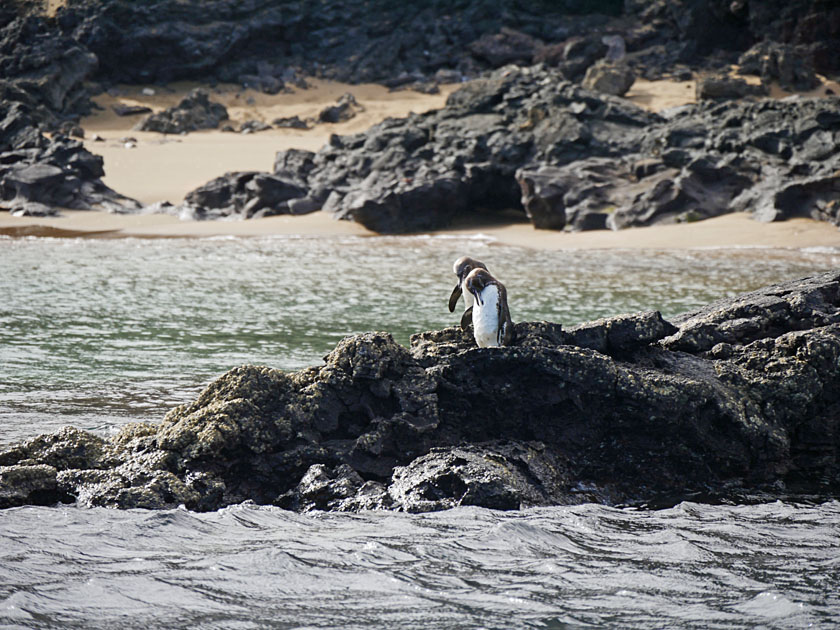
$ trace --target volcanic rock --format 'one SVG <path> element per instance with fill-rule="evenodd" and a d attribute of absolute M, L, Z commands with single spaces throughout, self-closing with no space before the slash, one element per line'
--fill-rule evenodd
<path fill-rule="evenodd" d="M 709 99 L 741 99 L 753 96 L 764 96 L 768 94 L 767 88 L 762 85 L 757 85 L 749 83 L 742 79 L 726 76 L 715 76 L 699 79 L 696 85 L 696 97 L 698 100 Z"/>
<path fill-rule="evenodd" d="M 277 118 L 272 121 L 272 124 L 277 127 L 284 128 L 309 129 L 308 123 L 297 116 L 293 117 L 285 117 Z"/>
<path fill-rule="evenodd" d="M 147 106 L 133 105 L 116 104 L 111 106 L 114 113 L 121 117 L 152 113 L 153 110 Z"/>
<path fill-rule="evenodd" d="M 275 175 L 252 171 L 228 173 L 188 193 L 181 211 L 185 210 L 200 219 L 209 219 L 236 216 L 243 218 L 250 218 L 283 214 L 301 214 L 306 212 L 294 212 L 290 204 L 294 199 L 306 197 L 306 190 Z"/>
<path fill-rule="evenodd" d="M 619 61 L 612 61 L 602 60 L 589 67 L 581 84 L 586 89 L 616 96 L 624 96 L 630 89 L 635 81 L 635 73 L 627 64 Z"/>
<path fill-rule="evenodd" d="M 335 123 L 344 122 L 353 118 L 359 113 L 365 111 L 364 107 L 357 102 L 353 94 L 348 92 L 341 96 L 336 105 L 327 107 L 320 112 L 318 116 L 318 121 L 325 123 Z"/>
<path fill-rule="evenodd" d="M 501 509 L 598 501 L 611 504 L 670 505 L 685 499 L 719 501 L 755 496 L 765 500 L 802 493 L 827 499 L 840 497 L 840 270 L 719 301 L 666 322 L 655 312 L 625 315 L 583 324 L 567 331 L 550 322 L 519 322 L 512 347 L 477 348 L 471 334 L 456 327 L 414 335 L 409 349 L 396 344 L 388 332 L 348 336 L 325 358 L 325 364 L 293 373 L 252 366 L 237 367 L 208 386 L 194 402 L 174 408 L 160 424 L 130 424 L 106 440 L 70 427 L 0 450 L 0 507 L 74 500 L 80 504 L 130 508 L 186 507 L 205 511 L 248 500 L 300 510 L 392 509 L 418 512 L 468 504 Z"/>
<path fill-rule="evenodd" d="M 204 129 L 214 129 L 218 127 L 221 121 L 229 119 L 227 109 L 219 103 L 210 101 L 209 95 L 205 90 L 198 88 L 190 92 L 178 105 L 148 117 L 134 128 L 140 131 L 154 131 L 166 134 L 179 134 Z"/>
<path fill-rule="evenodd" d="M 820 81 L 816 75 L 812 64 L 805 55 L 797 51 L 795 47 L 777 42 L 766 41 L 755 45 L 742 55 L 738 61 L 739 73 L 747 75 L 757 75 L 761 77 L 762 83 L 766 84 L 777 80 L 782 88 L 793 91 L 805 91 L 813 89 L 820 85 Z"/>
<path fill-rule="evenodd" d="M 486 61 L 493 67 L 498 67 L 510 64 L 518 64 L 527 65 L 534 56 L 537 51 L 543 44 L 538 40 L 524 33 L 508 28 L 502 28 L 498 34 L 486 34 L 470 44 L 468 48 L 475 57 Z"/>
<path fill-rule="evenodd" d="M 132 211 L 140 208 L 140 204 L 113 191 L 102 182 L 102 158 L 89 153 L 79 141 L 58 134 L 49 139 L 41 134 L 24 106 L 20 103 L 0 104 L 0 207 L 16 215 L 45 216 L 58 214 L 60 208 L 106 210 L 116 212 Z"/>

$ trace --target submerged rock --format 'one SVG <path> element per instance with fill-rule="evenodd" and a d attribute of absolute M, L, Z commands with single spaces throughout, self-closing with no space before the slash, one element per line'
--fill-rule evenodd
<path fill-rule="evenodd" d="M 239 366 L 209 385 L 194 402 L 174 408 L 160 424 L 131 424 L 107 440 L 69 427 L 0 451 L 0 506 L 76 500 L 81 505 L 158 508 L 182 504 L 194 510 L 210 510 L 247 500 L 299 510 L 392 509 L 418 512 L 468 504 L 500 509 L 588 502 L 666 505 L 685 499 L 730 500 L 752 495 L 768 498 L 806 493 L 827 498 L 840 496 L 840 270 L 723 300 L 665 322 L 657 312 L 625 315 L 583 324 L 569 330 L 548 322 L 517 323 L 514 345 L 502 348 L 477 348 L 470 334 L 456 327 L 414 335 L 407 349 L 383 332 L 355 335 L 342 340 L 321 365 L 292 373 L 254 366 Z"/>

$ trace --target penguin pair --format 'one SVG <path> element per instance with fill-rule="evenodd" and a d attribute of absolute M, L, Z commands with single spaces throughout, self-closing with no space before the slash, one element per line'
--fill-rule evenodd
<path fill-rule="evenodd" d="M 453 270 L 458 278 L 458 282 L 453 290 L 449 300 L 449 310 L 453 313 L 461 294 L 464 298 L 465 309 L 460 322 L 462 328 L 466 329 L 472 321 L 476 343 L 480 347 L 495 347 L 512 344 L 513 338 L 513 326 L 508 307 L 505 286 L 491 275 L 484 264 L 469 257 L 461 257 L 453 264 Z"/>

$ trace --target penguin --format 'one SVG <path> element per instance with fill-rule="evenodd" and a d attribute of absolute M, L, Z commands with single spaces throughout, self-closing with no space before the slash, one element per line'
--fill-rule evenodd
<path fill-rule="evenodd" d="M 453 270 L 458 278 L 458 282 L 453 290 L 449 299 L 449 308 L 450 312 L 454 312 L 458 300 L 463 293 L 465 308 L 460 323 L 462 329 L 466 329 L 472 320 L 473 298 L 472 294 L 464 291 L 464 282 L 469 273 L 474 269 L 478 268 L 487 270 L 487 267 L 481 262 L 467 256 L 463 256 L 456 260 L 453 266 Z"/>
<path fill-rule="evenodd" d="M 497 280 L 485 269 L 477 268 L 469 273 L 464 282 L 464 287 L 474 298 L 472 317 L 475 341 L 479 347 L 497 347 L 511 344 L 513 340 L 514 330 L 509 311 L 505 286 Z"/>

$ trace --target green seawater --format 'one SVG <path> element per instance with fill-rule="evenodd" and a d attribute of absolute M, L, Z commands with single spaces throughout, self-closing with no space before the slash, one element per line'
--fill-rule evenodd
<path fill-rule="evenodd" d="M 0 445 L 69 424 L 105 433 L 129 421 L 159 421 L 171 407 L 194 398 L 209 381 L 237 365 L 249 363 L 290 370 L 317 364 L 346 335 L 373 330 L 390 332 L 403 345 L 413 333 L 457 324 L 460 313 L 449 314 L 446 304 L 455 281 L 451 268 L 456 257 L 467 254 L 482 260 L 507 287 L 513 321 L 551 320 L 568 327 L 595 318 L 648 309 L 660 310 L 666 318 L 729 295 L 840 266 L 840 249 L 805 250 L 717 249 L 682 251 L 542 251 L 506 246 L 480 237 L 290 237 L 174 239 L 0 239 Z"/>

